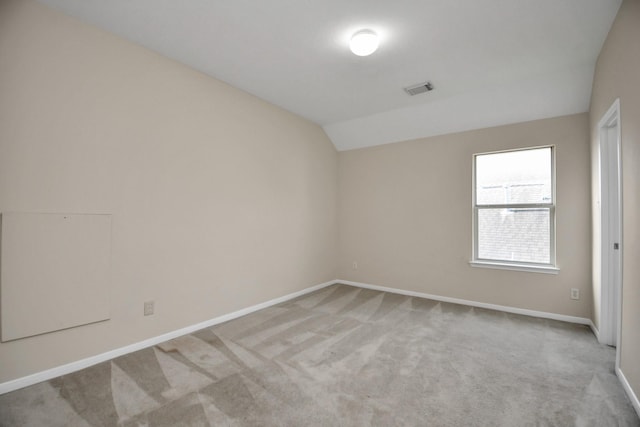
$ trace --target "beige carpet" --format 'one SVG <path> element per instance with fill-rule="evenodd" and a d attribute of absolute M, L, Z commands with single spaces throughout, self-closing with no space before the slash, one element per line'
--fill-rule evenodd
<path fill-rule="evenodd" d="M 74 373 L 0 396 L 0 425 L 10 426 L 371 426 L 640 426 L 640 422 L 613 372 L 615 351 L 598 343 L 587 327 L 339 285 L 334 285 L 304 297 Z"/>

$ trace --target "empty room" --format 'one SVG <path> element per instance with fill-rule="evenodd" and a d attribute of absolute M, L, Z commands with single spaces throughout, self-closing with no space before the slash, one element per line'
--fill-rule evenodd
<path fill-rule="evenodd" d="M 0 0 L 0 426 L 640 426 L 640 10 L 640 0 L 447 1 L 135 0 Z"/>

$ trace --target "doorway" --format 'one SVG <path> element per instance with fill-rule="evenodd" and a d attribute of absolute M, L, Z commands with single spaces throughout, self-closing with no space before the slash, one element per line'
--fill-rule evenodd
<path fill-rule="evenodd" d="M 621 180 L 620 133 L 620 106 L 619 99 L 617 99 L 599 122 L 600 187 L 601 241 L 601 267 L 600 322 L 599 339 L 601 343 L 613 346 L 618 346 L 620 328 L 622 280 L 622 213 Z"/>

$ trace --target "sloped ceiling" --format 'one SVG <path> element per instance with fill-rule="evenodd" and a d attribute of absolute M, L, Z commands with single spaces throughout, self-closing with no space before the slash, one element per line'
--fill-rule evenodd
<path fill-rule="evenodd" d="M 340 151 L 428 136 L 588 111 L 595 62 L 622 0 L 399 0 L 395 1 L 361 0 L 186 0 L 39 0 L 45 4 L 146 47 L 320 124 Z M 361 28 L 374 29 L 381 37 L 380 49 L 369 57 L 357 57 L 347 49 L 350 35 Z M 403 87 L 429 80 L 435 85 L 434 91 L 412 97 L 403 92 Z"/>

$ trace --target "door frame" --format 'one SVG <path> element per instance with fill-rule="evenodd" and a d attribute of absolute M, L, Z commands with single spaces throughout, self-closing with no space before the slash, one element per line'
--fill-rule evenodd
<path fill-rule="evenodd" d="M 600 252 L 601 268 L 600 285 L 601 289 L 599 339 L 601 343 L 619 346 L 620 340 L 622 281 L 622 255 L 623 251 L 622 232 L 622 204 L 620 108 L 620 102 L 617 98 L 603 116 L 598 125 L 599 139 L 600 171 L 600 183 L 601 245 Z M 617 351 L 616 368 L 619 363 L 619 351 Z M 613 249 L 617 242 L 619 249 Z M 609 196 L 615 192 L 613 199 Z"/>

